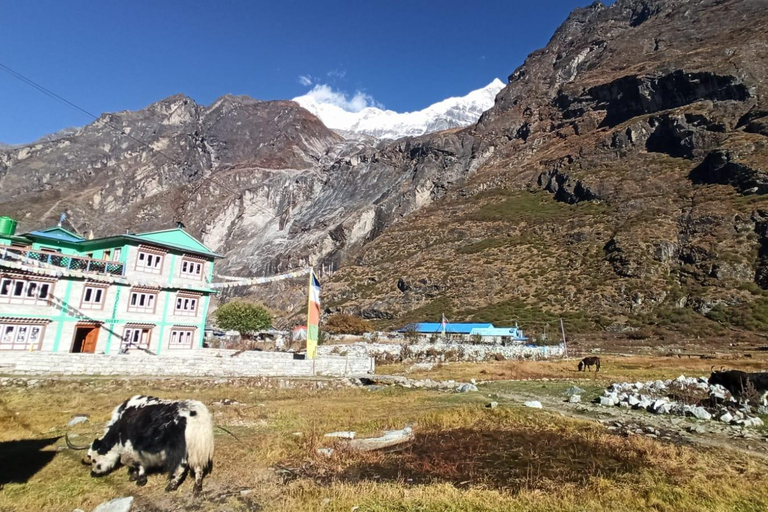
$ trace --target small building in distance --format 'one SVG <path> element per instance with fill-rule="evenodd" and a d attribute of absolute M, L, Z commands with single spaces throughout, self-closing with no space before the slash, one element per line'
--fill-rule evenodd
<path fill-rule="evenodd" d="M 528 339 L 519 327 L 496 327 L 490 323 L 445 323 L 445 334 L 447 338 L 454 339 L 477 339 L 483 343 L 498 343 L 504 345 L 508 343 L 526 343 Z M 425 336 L 442 335 L 443 329 L 443 323 L 412 323 L 397 331 L 402 333 L 409 332 L 415 332 L 421 336 Z"/>
<path fill-rule="evenodd" d="M 210 287 L 215 259 L 221 258 L 181 228 L 87 239 L 60 226 L 19 234 L 15 234 L 15 222 L 0 217 L 4 221 L 0 226 L 0 350 L 26 350 L 63 353 L 70 352 L 115 354 L 128 348 L 140 348 L 154 353 L 199 348 L 203 345 L 205 323 L 210 297 L 216 291 Z"/>

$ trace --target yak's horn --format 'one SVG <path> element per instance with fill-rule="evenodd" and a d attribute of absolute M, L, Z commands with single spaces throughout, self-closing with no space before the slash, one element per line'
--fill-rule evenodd
<path fill-rule="evenodd" d="M 78 451 L 90 449 L 90 445 L 80 446 L 74 445 L 70 440 L 68 434 L 65 434 L 65 441 L 67 445 L 70 449 Z"/>
<path fill-rule="evenodd" d="M 714 367 L 714 365 L 712 365 L 710 370 L 712 374 L 713 373 L 715 372 Z"/>

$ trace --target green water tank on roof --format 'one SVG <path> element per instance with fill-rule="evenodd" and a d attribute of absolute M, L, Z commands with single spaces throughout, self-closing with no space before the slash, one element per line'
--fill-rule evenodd
<path fill-rule="evenodd" d="M 17 221 L 9 217 L 5 216 L 0 216 L 0 235 L 12 236 L 16 234 L 15 233 L 17 225 Z"/>

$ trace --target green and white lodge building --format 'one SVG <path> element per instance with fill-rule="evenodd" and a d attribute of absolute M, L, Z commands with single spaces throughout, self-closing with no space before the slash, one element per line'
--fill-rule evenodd
<path fill-rule="evenodd" d="M 125 348 L 143 349 L 158 354 L 169 351 L 197 349 L 202 346 L 210 296 L 216 292 L 210 286 L 214 270 L 214 261 L 220 257 L 181 228 L 92 239 L 86 239 L 60 226 L 19 234 L 15 234 L 16 222 L 6 217 L 0 217 L 0 351 L 19 350 L 61 353 L 97 353 L 116 354 Z"/>

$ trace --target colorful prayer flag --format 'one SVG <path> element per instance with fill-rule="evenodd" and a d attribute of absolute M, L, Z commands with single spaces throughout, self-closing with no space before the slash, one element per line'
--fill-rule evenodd
<path fill-rule="evenodd" d="M 307 334 L 307 339 L 306 358 L 311 359 L 316 358 L 317 352 L 317 345 L 319 337 L 320 305 L 320 283 L 313 271 L 310 271 L 308 303 Z"/>

